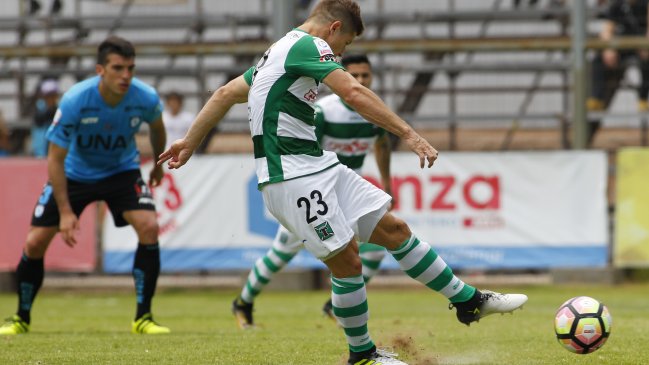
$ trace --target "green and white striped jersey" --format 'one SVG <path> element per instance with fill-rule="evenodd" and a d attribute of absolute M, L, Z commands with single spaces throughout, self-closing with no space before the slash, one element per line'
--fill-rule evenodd
<path fill-rule="evenodd" d="M 324 150 L 335 152 L 340 162 L 350 168 L 358 171 L 362 167 L 365 157 L 370 151 L 377 137 L 385 135 L 385 130 L 367 121 L 350 107 L 343 102 L 339 96 L 333 94 L 325 97 L 317 102 L 316 115 L 316 133 L 321 145 Z"/>
<path fill-rule="evenodd" d="M 316 173 L 339 163 L 334 152 L 323 151 L 318 142 L 315 131 L 314 113 L 318 84 L 331 72 L 342 67 L 336 61 L 330 46 L 323 40 L 295 28 L 270 47 L 254 68 L 245 73 L 244 77 L 251 87 L 248 96 L 249 121 L 254 148 L 254 155 L 259 186 L 269 183 L 274 183 Z"/>

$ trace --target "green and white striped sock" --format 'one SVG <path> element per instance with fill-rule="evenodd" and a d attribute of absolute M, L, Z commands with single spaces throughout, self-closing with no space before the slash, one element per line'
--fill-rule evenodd
<path fill-rule="evenodd" d="M 475 292 L 475 288 L 465 283 L 454 275 L 450 267 L 448 267 L 444 261 L 431 247 L 427 242 L 420 241 L 413 234 L 409 239 L 404 242 L 400 247 L 395 250 L 390 252 L 397 261 L 402 269 L 407 275 L 448 298 L 452 303 L 463 302 L 469 300 Z"/>
<path fill-rule="evenodd" d="M 369 243 L 359 243 L 359 255 L 361 259 L 362 265 L 362 272 L 364 280 L 366 284 L 371 280 L 371 278 L 377 274 L 379 267 L 386 253 L 386 249 L 381 246 Z"/>
<path fill-rule="evenodd" d="M 331 277 L 332 287 L 332 296 L 333 312 L 339 324 L 343 327 L 350 351 L 355 352 L 362 352 L 371 349 L 374 345 L 369 334 L 367 324 L 369 314 L 364 281 L 362 275 L 345 278 L 339 278 Z"/>
<path fill-rule="evenodd" d="M 286 242 L 286 237 L 282 240 L 275 239 L 270 250 L 262 257 L 258 259 L 249 274 L 246 282 L 240 294 L 240 298 L 247 303 L 253 303 L 255 298 L 272 279 L 272 277 L 291 261 L 298 252 L 289 252 L 283 247 Z"/>

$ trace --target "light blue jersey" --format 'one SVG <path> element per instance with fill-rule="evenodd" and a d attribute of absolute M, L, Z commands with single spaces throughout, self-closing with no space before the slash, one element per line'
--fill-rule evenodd
<path fill-rule="evenodd" d="M 133 78 L 127 93 L 118 105 L 114 107 L 107 105 L 99 93 L 100 76 L 96 76 L 75 85 L 63 95 L 53 122 L 47 133 L 47 140 L 69 150 L 65 162 L 65 173 L 67 178 L 77 181 L 90 183 L 127 170 L 140 169 L 140 159 L 134 137 L 143 122 L 150 123 L 160 118 L 163 108 L 160 98 L 154 89 L 137 78 Z"/>

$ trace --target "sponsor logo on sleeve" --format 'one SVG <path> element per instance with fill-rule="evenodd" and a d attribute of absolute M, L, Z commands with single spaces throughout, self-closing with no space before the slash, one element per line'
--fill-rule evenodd
<path fill-rule="evenodd" d="M 53 118 L 53 123 L 51 124 L 55 125 L 59 122 L 62 116 L 62 113 L 60 108 L 57 108 L 57 109 Z"/>
<path fill-rule="evenodd" d="M 327 54 L 320 57 L 320 62 L 337 62 L 337 58 L 332 54 Z"/>
<path fill-rule="evenodd" d="M 335 61 L 336 59 L 330 46 L 323 40 L 315 37 L 314 42 L 315 44 L 320 56 L 320 62 Z"/>

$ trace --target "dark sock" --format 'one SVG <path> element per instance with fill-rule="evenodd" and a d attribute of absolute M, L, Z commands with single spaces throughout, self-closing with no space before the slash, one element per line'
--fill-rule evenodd
<path fill-rule="evenodd" d="M 146 245 L 140 243 L 135 254 L 133 269 L 133 275 L 135 283 L 137 305 L 136 320 L 144 315 L 151 312 L 151 302 L 155 292 L 157 280 L 160 270 L 160 255 L 158 243 Z"/>
<path fill-rule="evenodd" d="M 30 323 L 30 311 L 35 297 L 43 282 L 44 276 L 44 259 L 30 259 L 23 253 L 22 257 L 18 265 L 16 273 L 17 275 L 17 287 L 19 301 L 17 315 L 21 317 L 23 321 Z"/>

